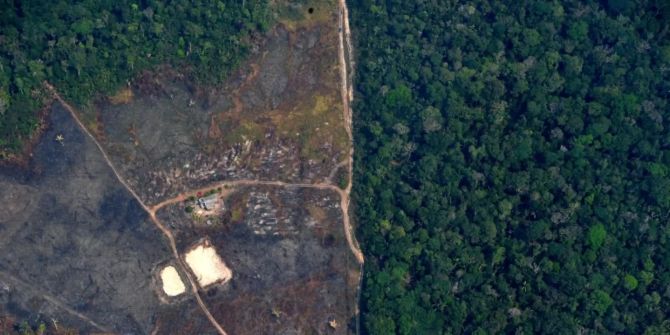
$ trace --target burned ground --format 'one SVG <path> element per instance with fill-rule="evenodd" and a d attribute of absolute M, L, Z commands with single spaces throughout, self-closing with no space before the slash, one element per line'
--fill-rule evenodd
<path fill-rule="evenodd" d="M 358 266 L 348 246 L 341 223 L 342 213 L 339 207 L 339 196 L 336 192 L 308 188 L 264 186 L 244 187 L 235 189 L 227 195 L 223 212 L 211 224 L 194 218 L 184 210 L 188 203 L 178 203 L 162 209 L 157 216 L 172 229 L 181 253 L 202 239 L 208 239 L 233 273 L 232 279 L 227 283 L 209 288 L 203 296 L 215 317 L 230 334 L 294 334 L 317 333 L 348 333 L 347 324 L 354 315 L 358 274 Z M 328 323 L 335 319 L 339 326 L 333 329 Z"/>
<path fill-rule="evenodd" d="M 279 24 L 262 39 L 247 62 L 221 87 L 205 87 L 194 84 L 187 74 L 167 68 L 140 76 L 121 92 L 124 99 L 116 97 L 102 100 L 82 115 L 89 129 L 96 134 L 125 178 L 147 203 L 152 204 L 186 190 L 204 186 L 215 181 L 241 179 L 281 180 L 289 182 L 317 182 L 325 179 L 337 163 L 346 159 L 349 146 L 342 115 L 337 54 L 337 8 L 334 2 L 320 2 L 319 21 L 287 21 Z"/>
<path fill-rule="evenodd" d="M 172 257 L 162 234 L 147 220 L 147 214 L 117 181 L 93 142 L 79 130 L 69 114 L 56 104 L 52 110 L 48 129 L 34 151 L 30 169 L 26 171 L 5 169 L 0 175 L 0 200 L 3 204 L 3 210 L 0 214 L 0 315 L 8 313 L 25 320 L 43 319 L 49 321 L 53 319 L 87 333 L 100 330 L 87 321 L 69 312 L 67 308 L 83 315 L 103 328 L 120 333 L 141 334 L 150 332 L 155 324 L 169 320 L 173 327 L 179 327 L 179 319 L 171 319 L 170 314 L 194 313 L 191 324 L 180 325 L 211 332 L 211 327 L 197 306 L 189 300 L 174 306 L 160 304 L 151 281 L 151 272 L 156 263 Z M 62 144 L 54 139 L 59 135 L 63 136 Z"/>
<path fill-rule="evenodd" d="M 223 86 L 207 87 L 194 84 L 187 71 L 165 67 L 138 77 L 116 95 L 74 112 L 98 141 L 120 176 L 147 206 L 142 206 L 116 177 L 101 153 L 58 103 L 53 106 L 48 129 L 37 146 L 28 170 L 0 170 L 0 199 L 6 206 L 0 216 L 0 318 L 5 312 L 23 320 L 56 320 L 87 333 L 102 329 L 125 334 L 216 334 L 213 324 L 219 323 L 230 334 L 344 334 L 354 332 L 359 271 L 359 265 L 347 239 L 341 206 L 346 206 L 347 194 L 333 187 L 347 188 L 350 141 L 345 126 L 338 68 L 338 19 L 335 1 L 306 0 L 304 5 L 280 5 L 279 23 L 253 47 L 253 54 Z M 168 241 L 154 225 L 167 227 L 176 240 L 176 252 L 182 255 L 195 244 L 207 239 L 232 272 L 232 279 L 199 290 L 206 306 L 198 306 L 191 291 L 172 298 L 162 293 L 158 272 L 165 265 L 174 265 L 188 288 L 190 277 L 170 249 Z M 191 193 L 218 183 L 222 186 L 214 189 L 223 200 L 222 210 L 211 217 L 196 217 L 190 209 L 201 195 Z M 281 182 L 274 185 L 252 185 L 254 180 Z M 222 184 L 243 180 L 250 183 L 227 187 Z M 216 321 L 211 322 L 204 316 L 208 309 Z M 181 201 L 183 193 L 195 197 Z M 165 205 L 150 207 L 166 200 Z"/>

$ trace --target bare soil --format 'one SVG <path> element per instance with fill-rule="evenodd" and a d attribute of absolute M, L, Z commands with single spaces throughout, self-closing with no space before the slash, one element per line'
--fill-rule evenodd
<path fill-rule="evenodd" d="M 177 270 L 174 266 L 169 265 L 163 268 L 160 273 L 160 278 L 162 283 L 162 287 L 165 294 L 169 296 L 176 296 L 182 294 L 186 292 L 186 288 L 183 281 L 180 277 Z"/>
<path fill-rule="evenodd" d="M 206 239 L 205 241 L 197 244 L 184 254 L 184 258 L 186 263 L 197 279 L 200 287 L 205 288 L 213 284 L 220 283 L 224 283 L 231 279 L 232 273 L 221 258 L 217 253 L 216 248 L 211 245 Z"/>

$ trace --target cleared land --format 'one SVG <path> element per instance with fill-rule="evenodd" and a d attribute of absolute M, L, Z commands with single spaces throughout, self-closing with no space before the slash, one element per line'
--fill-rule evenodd
<path fill-rule="evenodd" d="M 248 60 L 224 85 L 217 87 L 202 87 L 195 84 L 187 74 L 168 68 L 139 76 L 120 92 L 119 96 L 130 97 L 122 102 L 117 96 L 100 100 L 89 109 L 79 110 L 82 121 L 96 137 L 124 179 L 146 204 L 154 204 L 190 190 L 203 187 L 222 180 L 279 180 L 290 183 L 310 183 L 323 182 L 340 162 L 347 160 L 351 147 L 343 111 L 338 34 L 338 8 L 335 2 L 318 1 L 313 4 L 314 13 L 307 13 L 308 5 L 293 8 L 295 18 L 278 25 L 266 36 Z"/>
<path fill-rule="evenodd" d="M 185 261 L 196 277 L 200 286 L 204 288 L 215 283 L 224 283 L 231 279 L 232 275 L 231 271 L 221 259 L 214 248 L 206 242 L 195 246 L 185 254 Z"/>
<path fill-rule="evenodd" d="M 0 212 L 0 282 L 0 315 L 15 315 L 19 320 L 54 319 L 59 323 L 78 329 L 83 333 L 107 332 L 141 334 L 150 333 L 157 323 L 168 324 L 175 329 L 189 329 L 205 333 L 211 330 L 211 325 L 190 296 L 177 305 L 164 305 L 155 292 L 163 288 L 153 288 L 152 272 L 156 265 L 170 258 L 170 252 L 160 231 L 150 224 L 148 215 L 125 188 L 120 185 L 94 143 L 85 135 L 62 106 L 56 103 L 50 112 L 49 121 L 50 126 L 35 149 L 29 170 L 4 168 L 0 172 L 0 198 L 5 199 L 12 210 Z M 189 316 L 188 320 L 171 317 L 175 314 Z M 62 144 L 54 139 L 60 134 L 65 138 Z"/>
<path fill-rule="evenodd" d="M 157 218 L 171 228 L 179 250 L 189 250 L 193 242 L 206 236 L 234 274 L 227 284 L 208 287 L 203 299 L 214 316 L 230 334 L 261 334 L 327 332 L 346 333 L 351 331 L 347 326 L 355 321 L 357 288 L 359 276 L 359 264 L 349 247 L 345 231 L 342 226 L 343 213 L 339 204 L 339 195 L 336 191 L 307 187 L 264 185 L 248 185 L 231 188 L 225 200 L 225 211 L 216 225 L 203 225 L 196 221 L 184 210 L 187 204 L 180 202 L 165 206 L 157 212 Z M 337 320 L 341 326 L 335 331 L 328 326 L 329 320 Z"/>
<path fill-rule="evenodd" d="M 167 296 L 177 296 L 186 292 L 186 288 L 177 271 L 174 266 L 167 266 L 161 270 L 160 276 L 162 283 L 163 290 Z"/>
<path fill-rule="evenodd" d="M 56 104 L 61 125 L 54 123 L 41 142 L 51 148 L 68 147 L 71 135 L 88 144 L 86 150 L 75 149 L 79 155 L 75 161 L 90 159 L 105 168 L 109 182 L 121 190 L 145 220 L 152 222 L 169 242 L 138 277 L 119 282 L 113 289 L 128 292 L 128 299 L 140 299 L 141 294 L 132 295 L 137 290 L 153 294 L 152 298 L 117 310 L 142 308 L 142 314 L 82 314 L 76 310 L 88 310 L 89 304 L 70 308 L 69 297 L 54 297 L 37 289 L 29 291 L 61 309 L 46 314 L 69 321 L 82 329 L 137 333 L 175 333 L 264 334 L 287 333 L 350 333 L 356 331 L 356 302 L 362 256 L 354 239 L 348 215 L 351 174 L 351 140 L 346 67 L 340 14 L 335 3 L 315 2 L 306 15 L 307 7 L 291 6 L 289 15 L 261 41 L 254 55 L 229 82 L 220 87 L 197 87 L 184 73 L 168 68 L 141 76 L 119 94 L 84 111 L 76 110 L 61 99 L 56 88 L 46 85 L 74 118 L 62 117 L 63 110 Z M 219 188 L 225 205 L 212 215 L 212 222 L 202 226 L 187 209 L 186 199 Z M 44 207 L 37 206 L 28 195 L 10 213 L 42 212 Z M 81 186 L 62 190 L 77 202 L 88 203 Z M 161 271 L 159 280 L 151 280 L 151 269 L 170 260 L 174 263 Z M 344 167 L 348 169 L 341 188 L 332 182 Z M 19 186 L 19 181 L 6 188 L 30 193 L 31 187 Z M 169 296 L 185 295 L 185 299 L 166 299 L 155 296 L 160 290 Z M 142 257 L 142 251 L 132 258 L 117 259 L 123 265 Z M 112 318 L 133 315 L 131 324 Z M 100 174 L 84 169 L 89 180 Z M 131 247 L 110 243 L 125 252 Z M 57 135 L 64 135 L 65 140 L 53 141 Z M 61 130 L 65 125 L 73 130 L 65 133 Z M 35 283 L 27 282 L 23 285 L 33 288 Z M 22 177 L 29 181 L 35 174 Z"/>

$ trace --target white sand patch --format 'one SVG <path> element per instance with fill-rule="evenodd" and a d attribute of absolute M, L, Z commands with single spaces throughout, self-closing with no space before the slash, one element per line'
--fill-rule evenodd
<path fill-rule="evenodd" d="M 176 296 L 181 294 L 185 292 L 186 288 L 177 271 L 173 266 L 167 266 L 161 270 L 160 275 L 162 281 L 163 287 L 164 292 L 169 296 Z"/>
<path fill-rule="evenodd" d="M 214 248 L 206 243 L 204 243 L 195 247 L 185 254 L 185 260 L 188 265 L 196 276 L 202 288 L 217 282 L 227 282 L 232 276 L 232 272 L 221 259 Z"/>

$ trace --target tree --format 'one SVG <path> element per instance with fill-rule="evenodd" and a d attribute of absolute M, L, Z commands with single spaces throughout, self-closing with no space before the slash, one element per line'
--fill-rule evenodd
<path fill-rule="evenodd" d="M 596 250 L 600 249 L 604 242 L 607 235 L 607 233 L 603 224 L 598 223 L 593 226 L 589 229 L 588 238 L 588 242 L 591 247 Z"/>
<path fill-rule="evenodd" d="M 627 274 L 624 276 L 624 280 L 623 284 L 626 289 L 630 291 L 634 290 L 637 288 L 638 284 L 638 280 L 633 276 L 629 274 Z"/>

